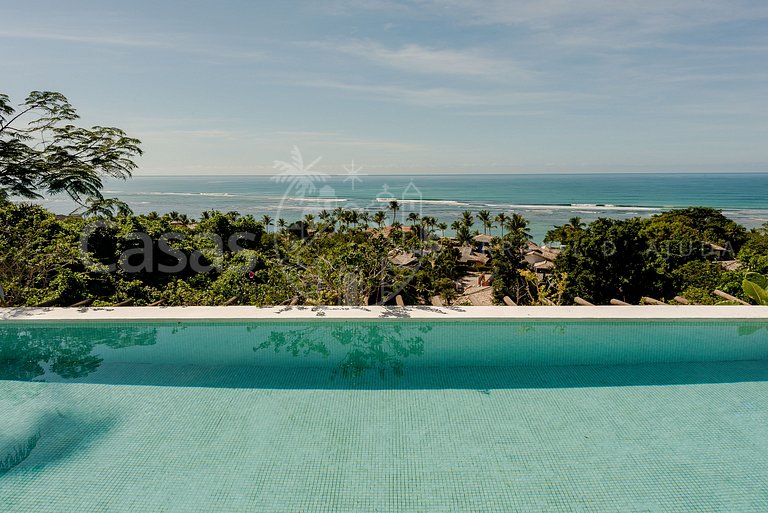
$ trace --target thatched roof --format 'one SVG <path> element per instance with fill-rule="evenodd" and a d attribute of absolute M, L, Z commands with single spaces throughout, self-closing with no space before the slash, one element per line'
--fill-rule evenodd
<path fill-rule="evenodd" d="M 709 247 L 714 251 L 720 252 L 724 252 L 728 250 L 724 247 L 720 245 L 713 243 L 709 243 Z"/>
<path fill-rule="evenodd" d="M 524 255 L 535 255 L 540 257 L 549 262 L 554 262 L 559 255 L 560 254 L 560 250 L 555 249 L 544 246 L 538 246 L 533 243 L 529 241 L 527 244 L 527 250 L 524 249 Z"/>
<path fill-rule="evenodd" d="M 531 251 L 538 250 L 541 248 L 534 242 L 529 240 L 525 242 L 525 246 L 523 247 L 523 251 Z"/>
<path fill-rule="evenodd" d="M 399 253 L 389 257 L 389 260 L 392 264 L 400 266 L 408 266 L 418 261 L 417 257 L 413 253 L 407 252 Z"/>
<path fill-rule="evenodd" d="M 729 260 L 723 261 L 718 262 L 723 269 L 727 271 L 735 271 L 741 269 L 742 265 L 740 261 L 736 260 Z"/>
<path fill-rule="evenodd" d="M 486 244 L 490 243 L 493 239 L 494 237 L 490 235 L 484 234 L 479 234 L 473 237 L 474 241 L 482 244 Z"/>
<path fill-rule="evenodd" d="M 373 229 L 384 237 L 388 239 L 393 230 L 393 226 L 385 226 L 380 229 Z M 414 232 L 413 227 L 408 225 L 402 225 L 396 229 L 405 233 L 409 233 Z"/>
<path fill-rule="evenodd" d="M 169 224 L 174 227 L 181 227 L 189 229 L 196 229 L 198 225 L 197 223 L 193 222 L 185 223 L 187 222 L 179 221 L 171 221 Z"/>
<path fill-rule="evenodd" d="M 459 257 L 457 261 L 460 263 L 475 263 L 486 264 L 489 260 L 488 256 L 478 253 L 474 252 L 471 247 L 464 246 L 459 249 Z"/>
<path fill-rule="evenodd" d="M 560 254 L 560 250 L 550 248 L 546 247 L 542 247 L 540 251 L 543 257 L 550 262 L 554 262 L 559 255 Z"/>

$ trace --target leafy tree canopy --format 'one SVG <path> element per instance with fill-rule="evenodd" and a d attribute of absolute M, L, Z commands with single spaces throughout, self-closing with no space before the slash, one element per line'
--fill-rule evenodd
<path fill-rule="evenodd" d="M 0 201 L 12 196 L 32 199 L 47 194 L 65 193 L 87 210 L 95 207 L 95 213 L 104 213 L 106 205 L 98 203 L 104 200 L 101 192 L 104 177 L 128 178 L 136 166 L 133 159 L 141 154 L 140 140 L 128 137 L 122 130 L 112 127 L 94 126 L 90 128 L 78 127 L 72 123 L 79 118 L 74 108 L 62 93 L 46 91 L 32 91 L 21 104 L 15 107 L 8 95 L 0 93 Z M 108 210 L 122 210 L 121 206 L 111 203 Z"/>
<path fill-rule="evenodd" d="M 647 223 L 642 233 L 653 242 L 658 242 L 674 240 L 698 241 L 717 244 L 732 248 L 736 252 L 746 240 L 746 230 L 740 225 L 726 217 L 720 210 L 703 207 L 693 207 L 689 208 L 671 210 L 652 217 Z"/>
<path fill-rule="evenodd" d="M 768 223 L 765 223 L 761 228 L 751 230 L 747 235 L 747 240 L 740 250 L 738 255 L 740 260 L 749 267 L 752 271 L 765 274 L 768 274 Z"/>
<path fill-rule="evenodd" d="M 679 294 L 697 302 L 711 303 L 719 300 L 711 294 L 715 288 L 738 295 L 740 288 L 739 272 L 727 271 L 714 260 L 728 258 L 730 254 L 720 255 L 711 249 L 710 244 L 718 244 L 731 251 L 751 243 L 749 255 L 757 262 L 763 257 L 766 246 L 762 246 L 762 236 L 757 230 L 748 234 L 744 228 L 722 214 L 719 210 L 701 207 L 670 210 L 649 219 L 636 218 L 625 220 L 598 219 L 585 228 L 578 226 L 558 227 L 547 235 L 552 240 L 559 240 L 566 245 L 556 264 L 558 271 L 567 275 L 565 298 L 569 303 L 576 295 L 599 304 L 606 304 L 612 297 L 636 304 L 644 296 L 670 299 Z"/>

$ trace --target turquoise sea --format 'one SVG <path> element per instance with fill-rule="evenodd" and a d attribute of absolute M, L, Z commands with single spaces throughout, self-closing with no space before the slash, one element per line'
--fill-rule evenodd
<path fill-rule="evenodd" d="M 651 216 L 666 209 L 690 206 L 708 206 L 723 209 L 728 216 L 750 228 L 768 222 L 768 174 L 741 173 L 699 174 L 494 174 L 468 173 L 461 175 L 359 175 L 355 177 L 338 175 L 257 176 L 135 177 L 127 181 L 108 181 L 106 196 L 118 197 L 129 204 L 137 213 L 178 211 L 196 217 L 204 210 L 216 209 L 260 216 L 264 214 L 289 221 L 338 207 L 388 211 L 389 199 L 397 199 L 403 207 L 399 215 L 406 216 L 411 212 L 438 217 L 449 224 L 463 211 L 518 212 L 530 220 L 533 237 L 540 241 L 548 229 L 576 215 L 588 222 L 598 217 L 626 218 Z M 70 200 L 60 197 L 44 200 L 44 205 L 58 213 L 70 213 L 75 207 Z"/>

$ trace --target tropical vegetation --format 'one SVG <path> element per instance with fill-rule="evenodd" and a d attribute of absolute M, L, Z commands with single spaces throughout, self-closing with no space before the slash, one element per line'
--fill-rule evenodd
<path fill-rule="evenodd" d="M 492 237 L 485 262 L 462 262 L 461 249 L 476 246 L 471 213 L 454 223 L 455 237 L 446 237 L 437 218 L 408 219 L 408 227 L 395 222 L 386 225 L 380 211 L 363 221 L 360 212 L 339 209 L 293 222 L 211 210 L 195 220 L 178 213 L 133 215 L 125 212 L 96 212 L 85 215 L 58 216 L 37 205 L 6 200 L 0 203 L 0 285 L 5 306 L 70 305 L 89 300 L 95 305 L 131 304 L 208 305 L 231 303 L 257 305 L 302 304 L 306 305 L 392 303 L 399 294 L 406 304 L 428 304 L 436 296 L 449 305 L 461 295 L 460 278 L 467 274 L 489 276 L 495 303 L 503 304 L 505 296 L 518 304 L 571 304 L 577 296 L 599 305 L 615 299 L 637 304 L 646 296 L 672 302 L 677 295 L 695 303 L 714 304 L 723 300 L 712 292 L 718 289 L 747 301 L 760 302 L 766 286 L 756 273 L 765 271 L 767 227 L 747 231 L 715 210 L 702 208 L 675 210 L 646 219 L 599 219 L 587 225 L 576 223 L 554 228 L 547 237 L 561 249 L 550 272 L 540 273 L 526 259 L 526 253 L 537 246 L 530 241 L 526 222 L 518 215 L 510 215 L 503 236 Z"/>
<path fill-rule="evenodd" d="M 7 95 L 0 94 L 0 304 L 8 306 L 150 304 L 183 305 L 243 304 L 254 305 L 359 305 L 395 302 L 397 295 L 407 304 L 462 304 L 466 277 L 489 289 L 496 304 L 572 304 L 577 297 L 599 305 L 615 299 L 636 304 L 648 296 L 662 301 L 712 304 L 724 301 L 715 289 L 741 300 L 765 305 L 768 287 L 768 225 L 748 231 L 715 209 L 700 207 L 671 210 L 652 217 L 620 220 L 601 218 L 587 224 L 577 217 L 549 231 L 544 240 L 555 249 L 545 250 L 532 243 L 527 220 L 517 212 L 465 211 L 450 225 L 454 236 L 445 236 L 449 225 L 434 217 L 405 212 L 396 199 L 377 212 L 339 208 L 306 215 L 297 221 L 208 210 L 197 220 L 176 212 L 134 215 L 126 203 L 102 195 L 104 177 L 130 178 L 141 143 L 115 127 L 76 127 L 77 113 L 60 93 L 35 91 L 15 107 Z M 69 215 L 57 215 L 25 201 L 58 194 L 69 195 L 80 207 Z M 501 235 L 490 237 L 496 227 Z"/>

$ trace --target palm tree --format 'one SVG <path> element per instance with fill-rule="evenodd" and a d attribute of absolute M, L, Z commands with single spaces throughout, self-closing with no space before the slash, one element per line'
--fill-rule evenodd
<path fill-rule="evenodd" d="M 430 230 L 434 230 L 437 226 L 438 228 L 438 222 L 439 222 L 437 218 L 433 216 L 429 216 L 429 220 L 428 224 L 430 228 Z"/>
<path fill-rule="evenodd" d="M 393 223 L 395 222 L 397 213 L 400 209 L 400 205 L 397 200 L 393 200 L 389 201 L 389 209 L 393 211 Z"/>
<path fill-rule="evenodd" d="M 331 213 L 324 209 L 317 214 L 319 221 L 317 224 L 317 230 L 320 232 L 333 231 L 331 228 Z"/>
<path fill-rule="evenodd" d="M 415 212 L 412 212 L 408 214 L 407 219 L 409 221 L 412 223 L 412 228 L 415 230 L 416 223 L 418 222 L 420 218 L 419 214 Z"/>
<path fill-rule="evenodd" d="M 363 225 L 363 229 L 368 229 L 368 224 L 371 219 L 370 213 L 366 211 L 363 211 L 358 213 L 359 221 Z"/>
<path fill-rule="evenodd" d="M 437 221 L 434 217 L 430 216 L 424 216 L 421 218 L 422 238 L 424 238 L 431 233 Z"/>
<path fill-rule="evenodd" d="M 334 221 L 333 223 L 335 227 L 336 222 L 340 222 L 342 217 L 343 217 L 345 210 L 341 207 L 337 207 L 333 209 L 332 214 Z"/>
<path fill-rule="evenodd" d="M 469 211 L 466 211 L 462 212 L 462 221 L 463 223 L 468 229 L 471 228 L 474 222 L 474 218 L 471 212 Z"/>
<path fill-rule="evenodd" d="M 359 212 L 355 210 L 350 210 L 349 213 L 349 218 L 350 224 L 353 224 L 357 229 L 357 226 L 360 220 Z"/>
<path fill-rule="evenodd" d="M 573 217 L 568 220 L 568 224 L 566 225 L 569 230 L 575 231 L 579 231 L 585 228 L 586 224 L 582 221 L 581 217 Z"/>
<path fill-rule="evenodd" d="M 507 227 L 510 233 L 515 232 L 527 239 L 531 239 L 531 235 L 527 228 L 529 223 L 521 214 L 514 213 L 511 218 L 507 221 Z"/>
<path fill-rule="evenodd" d="M 456 238 L 460 245 L 463 246 L 470 245 L 472 239 L 472 235 L 469 228 L 466 223 L 461 222 L 457 222 L 456 233 Z"/>
<path fill-rule="evenodd" d="M 440 222 L 437 226 L 441 231 L 441 237 L 444 238 L 445 236 L 445 230 L 448 229 L 448 225 L 446 223 L 442 222 Z"/>
<path fill-rule="evenodd" d="M 273 224 L 273 220 L 271 216 L 264 214 L 262 217 L 261 221 L 264 226 L 267 233 L 269 233 L 269 226 Z"/>
<path fill-rule="evenodd" d="M 340 226 L 340 231 L 345 231 L 353 221 L 353 216 L 354 212 L 350 210 L 341 209 L 338 215 L 338 219 Z"/>
<path fill-rule="evenodd" d="M 573 217 L 568 220 L 568 223 L 560 226 L 556 226 L 545 235 L 544 242 L 547 243 L 556 241 L 564 245 L 574 235 L 584 230 L 586 223 L 582 222 L 580 217 Z"/>
<path fill-rule="evenodd" d="M 493 223 L 491 217 L 491 212 L 487 210 L 481 210 L 477 213 L 477 217 L 483 225 L 484 234 L 493 227 Z"/>
<path fill-rule="evenodd" d="M 495 218 L 495 220 L 499 225 L 501 229 L 501 235 L 503 238 L 504 234 L 504 229 L 509 218 L 505 213 L 501 212 Z"/>
<path fill-rule="evenodd" d="M 277 227 L 279 227 L 281 232 L 286 228 L 287 224 L 286 220 L 283 218 L 279 218 L 276 223 Z"/>
<path fill-rule="evenodd" d="M 314 226 L 314 222 L 315 216 L 311 214 L 306 214 L 304 217 L 304 222 L 306 225 L 307 229 L 313 228 Z"/>
<path fill-rule="evenodd" d="M 381 211 L 377 211 L 373 216 L 373 221 L 378 224 L 379 229 L 381 229 L 386 219 L 386 215 L 385 212 Z"/>

